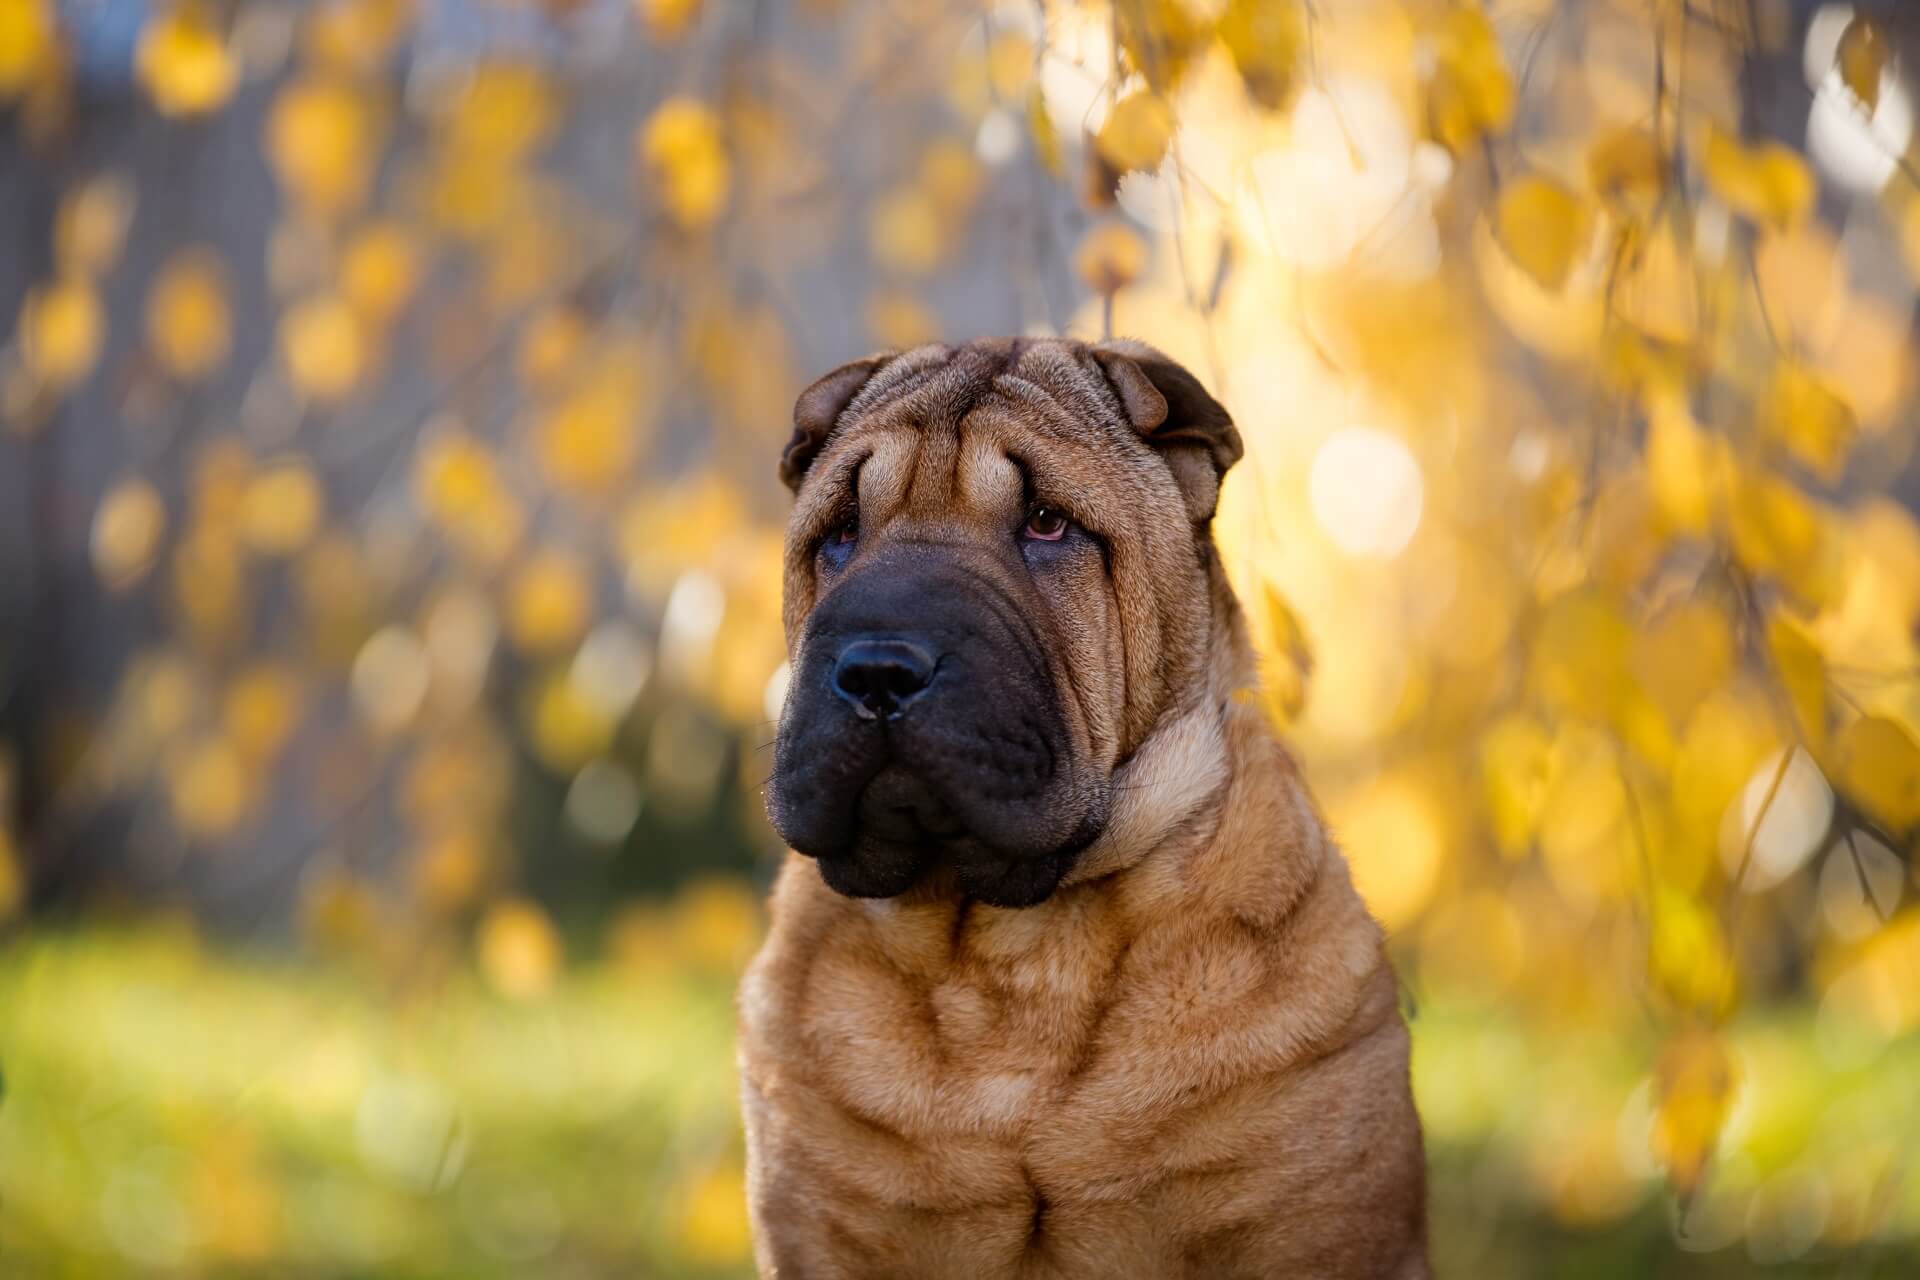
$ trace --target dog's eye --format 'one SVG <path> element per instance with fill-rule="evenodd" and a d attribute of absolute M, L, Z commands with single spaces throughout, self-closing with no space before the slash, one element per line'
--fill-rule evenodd
<path fill-rule="evenodd" d="M 827 533 L 819 545 L 817 553 L 826 572 L 837 572 L 852 558 L 859 533 L 857 519 L 849 519 Z"/>
<path fill-rule="evenodd" d="M 1039 541 L 1058 541 L 1063 537 L 1070 523 L 1065 515 L 1054 509 L 1042 506 L 1032 509 L 1021 532 L 1024 538 Z"/>

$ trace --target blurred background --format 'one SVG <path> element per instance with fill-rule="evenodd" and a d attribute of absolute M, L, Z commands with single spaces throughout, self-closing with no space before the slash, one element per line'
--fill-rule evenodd
<path fill-rule="evenodd" d="M 1250 449 L 1225 491 L 1217 530 L 1264 654 L 1263 701 L 1303 759 L 1402 968 L 1433 1167 L 1435 1256 L 1443 1276 L 1914 1275 L 1920 1266 L 1920 879 L 1920 527 L 1913 378 L 1920 165 L 1913 142 L 1920 6 L 1771 0 L 347 0 L 0 0 L 0 1275 L 742 1277 L 750 1274 L 732 1060 L 731 985 L 763 928 L 760 897 L 780 853 L 759 800 L 784 684 L 777 561 L 787 499 L 773 472 L 799 387 L 867 350 L 1000 332 L 1144 337 L 1190 365 L 1231 407 Z"/>

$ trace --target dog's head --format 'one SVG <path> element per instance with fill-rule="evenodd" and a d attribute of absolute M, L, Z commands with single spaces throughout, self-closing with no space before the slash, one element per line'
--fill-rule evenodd
<path fill-rule="evenodd" d="M 767 799 L 773 824 L 794 849 L 817 859 L 827 884 L 848 896 L 897 896 L 936 868 L 949 872 L 962 892 L 994 905 L 1030 905 L 1049 896 L 1108 823 L 1116 773 L 1165 715 L 1204 693 L 1215 565 L 1208 531 L 1221 476 L 1242 450 L 1229 416 L 1189 372 L 1142 344 L 1000 339 L 866 358 L 829 373 L 799 396 L 781 475 L 798 494 L 785 551 L 785 627 L 793 666 Z"/>

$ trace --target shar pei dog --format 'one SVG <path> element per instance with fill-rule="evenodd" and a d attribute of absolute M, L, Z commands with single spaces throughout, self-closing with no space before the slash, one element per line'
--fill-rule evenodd
<path fill-rule="evenodd" d="M 784 622 L 792 666 L 766 799 L 773 824 L 791 848 L 771 896 L 771 930 L 738 993 L 749 1199 L 761 1275 L 789 1280 L 872 1278 L 1425 1277 L 1424 1151 L 1409 1084 L 1409 1039 L 1384 945 L 1295 765 L 1251 698 L 1256 659 L 1210 534 L 1219 481 L 1243 449 L 1230 417 L 1189 371 L 1139 343 L 998 339 L 870 357 L 829 373 L 800 395 L 781 474 L 798 495 L 784 549 Z"/>

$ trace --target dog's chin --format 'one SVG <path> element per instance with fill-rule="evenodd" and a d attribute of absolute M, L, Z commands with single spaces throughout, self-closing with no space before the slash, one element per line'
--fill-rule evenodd
<path fill-rule="evenodd" d="M 861 832 L 848 849 L 816 857 L 827 886 L 842 895 L 859 898 L 893 898 L 912 893 L 932 898 L 963 897 L 997 907 L 1016 908 L 1034 906 L 1048 899 L 1059 887 L 1084 848 L 1099 836 L 1099 828 L 1085 825 L 1070 844 L 1051 852 L 1005 854 L 967 835 L 907 842 Z"/>
<path fill-rule="evenodd" d="M 837 893 L 851 898 L 893 898 L 906 893 L 921 881 L 926 865 L 924 851 L 892 842 L 857 839 L 848 850 L 814 855 L 824 882 Z"/>
<path fill-rule="evenodd" d="M 816 859 L 826 885 L 842 895 L 859 898 L 894 898 L 910 893 L 931 899 L 962 897 L 1001 907 L 1026 907 L 1042 902 L 1056 891 L 1082 851 L 1098 837 L 1105 824 L 1104 805 L 1074 817 L 1054 811 L 1052 823 L 1023 821 L 1020 811 L 949 802 L 934 793 L 914 772 L 889 766 L 868 780 L 850 809 L 840 810 L 836 821 L 815 823 L 822 831 L 837 827 L 849 836 L 843 843 L 825 848 L 792 838 L 803 831 L 784 831 L 793 848 Z M 798 816 L 792 808 L 781 808 L 782 817 Z"/>
<path fill-rule="evenodd" d="M 1036 905 L 1053 895 L 1073 863 L 1078 851 L 1011 857 L 995 855 L 969 841 L 946 841 L 941 846 L 913 848 L 890 841 L 857 839 L 851 850 L 816 858 L 827 887 L 845 896 L 860 898 L 895 898 L 916 891 L 930 897 L 963 897 L 1000 907 L 1016 908 Z"/>
<path fill-rule="evenodd" d="M 1078 855 L 1078 848 L 1042 855 L 1017 858 L 988 858 L 953 863 L 953 875 L 959 892 L 967 897 L 992 906 L 1010 908 L 1030 907 L 1045 901 L 1056 891 Z"/>

